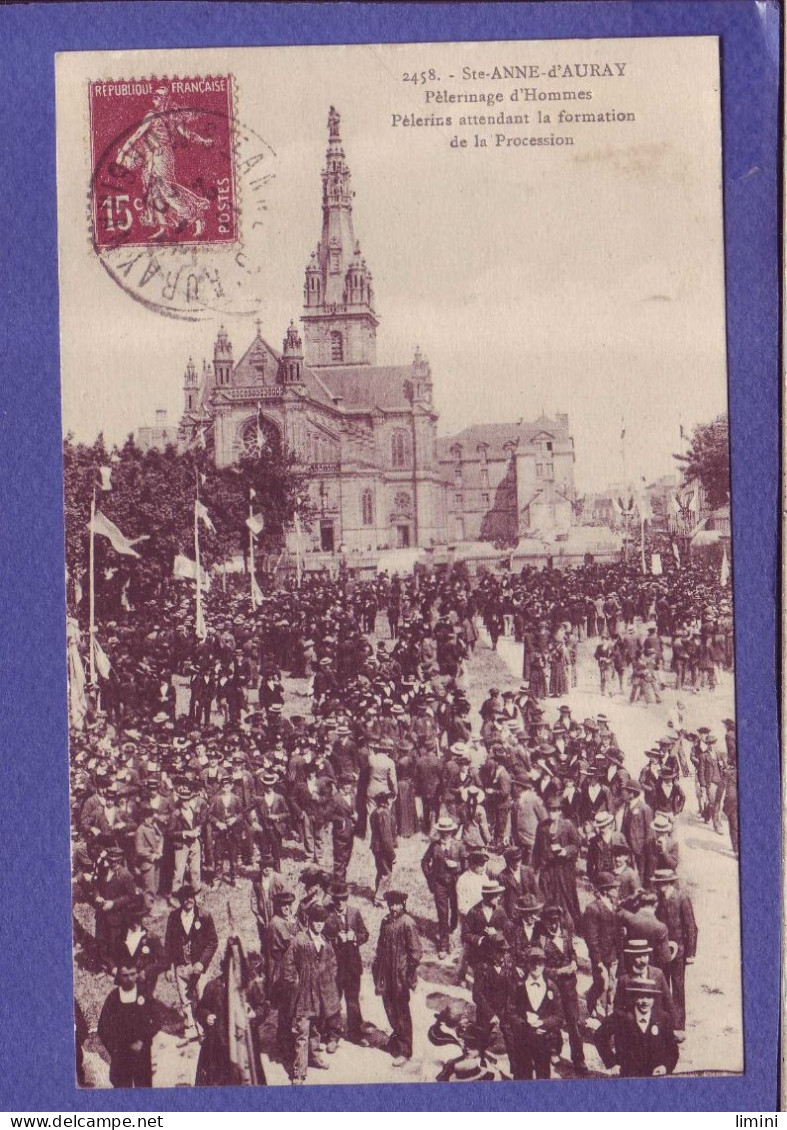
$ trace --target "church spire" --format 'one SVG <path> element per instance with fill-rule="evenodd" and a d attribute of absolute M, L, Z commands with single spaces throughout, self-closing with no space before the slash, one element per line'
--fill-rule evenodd
<path fill-rule="evenodd" d="M 345 158 L 340 129 L 340 115 L 332 105 L 328 115 L 328 144 L 322 178 L 322 221 L 321 238 L 306 268 L 305 274 L 303 318 L 307 365 L 318 366 L 334 364 L 371 364 L 375 363 L 377 318 L 373 306 L 372 278 L 353 230 L 351 174 Z"/>

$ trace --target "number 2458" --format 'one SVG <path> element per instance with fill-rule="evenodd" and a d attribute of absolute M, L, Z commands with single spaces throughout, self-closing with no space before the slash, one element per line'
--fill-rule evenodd
<path fill-rule="evenodd" d="M 430 82 L 439 81 L 436 71 L 432 68 L 418 72 L 403 72 L 402 79 L 403 82 L 410 82 L 416 84 L 423 84 Z"/>

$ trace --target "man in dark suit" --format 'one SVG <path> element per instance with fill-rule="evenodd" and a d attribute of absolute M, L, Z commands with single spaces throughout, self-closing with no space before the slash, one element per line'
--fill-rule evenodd
<path fill-rule="evenodd" d="M 468 963 L 473 970 L 482 957 L 485 944 L 501 936 L 507 936 L 512 925 L 501 904 L 501 898 L 505 889 L 496 879 L 484 879 L 481 889 L 481 901 L 471 908 L 465 916 L 462 923 L 462 943 L 466 947 Z"/>
<path fill-rule="evenodd" d="M 653 876 L 653 884 L 658 896 L 657 918 L 666 926 L 670 943 L 671 959 L 665 972 L 669 981 L 675 1007 L 676 1038 L 680 1041 L 684 1038 L 686 1017 L 685 998 L 685 970 L 687 964 L 692 964 L 696 955 L 698 935 L 691 899 L 687 892 L 679 886 L 675 870 L 665 869 L 656 871 Z"/>
<path fill-rule="evenodd" d="M 678 1061 L 678 1045 L 666 1014 L 653 1004 L 660 994 L 654 981 L 646 979 L 632 979 L 627 986 L 627 992 L 633 1003 L 633 1009 L 613 1013 L 602 1025 L 596 1036 L 599 1053 L 606 1068 L 618 1068 L 621 1077 L 640 1077 L 661 1076 L 672 1073 Z"/>
<path fill-rule="evenodd" d="M 583 932 L 588 951 L 593 979 L 592 984 L 586 995 L 588 1015 L 592 1017 L 600 1001 L 604 1000 L 601 1019 L 609 1013 L 615 990 L 615 982 L 620 944 L 620 928 L 613 901 L 617 882 L 613 873 L 601 871 L 597 876 L 595 883 L 595 897 L 586 905 L 583 917 Z"/>
<path fill-rule="evenodd" d="M 346 1035 L 348 1040 L 365 1048 L 369 1042 L 363 1034 L 363 1023 L 359 998 L 363 964 L 360 949 L 369 939 L 369 934 L 359 909 L 348 904 L 349 891 L 345 882 L 335 881 L 331 886 L 329 892 L 331 898 L 324 934 L 332 942 L 337 958 L 337 986 L 340 998 L 344 996 L 346 1007 Z"/>
<path fill-rule="evenodd" d="M 621 826 L 621 833 L 628 844 L 641 880 L 644 880 L 646 846 L 651 834 L 651 825 L 653 818 L 653 811 L 643 798 L 643 789 L 640 783 L 631 779 L 623 783 L 622 792 L 625 802 Z"/>
<path fill-rule="evenodd" d="M 603 872 L 610 873 L 614 868 L 614 848 L 626 843 L 623 836 L 615 830 L 615 816 L 609 811 L 599 811 L 595 816 L 592 823 L 593 833 L 588 843 L 587 854 L 587 877 L 590 883 L 595 886 L 599 874 Z"/>
<path fill-rule="evenodd" d="M 645 940 L 652 950 L 654 963 L 666 974 L 670 961 L 669 935 L 666 925 L 656 917 L 657 896 L 653 891 L 644 890 L 639 892 L 618 909 L 618 918 L 625 935 L 626 941 L 637 939 Z"/>
<path fill-rule="evenodd" d="M 94 899 L 95 909 L 95 940 L 101 962 L 107 970 L 114 966 L 114 959 L 125 924 L 126 909 L 136 898 L 137 888 L 133 877 L 126 865 L 125 854 L 118 845 L 109 845 L 103 859 L 97 863 Z"/>
<path fill-rule="evenodd" d="M 381 996 L 392 1031 L 387 1048 L 393 1056 L 393 1066 L 400 1067 L 413 1057 L 412 1019 L 410 1009 L 410 994 L 416 988 L 418 966 L 421 959 L 422 949 L 415 922 L 406 911 L 407 893 L 391 890 L 384 895 L 390 911 L 382 921 L 372 971 L 376 993 Z"/>
<path fill-rule="evenodd" d="M 671 1026 L 675 1027 L 674 1006 L 667 979 L 662 971 L 652 963 L 652 951 L 647 941 L 643 939 L 632 939 L 625 944 L 622 953 L 614 1002 L 614 1011 L 633 1011 L 633 999 L 626 989 L 631 981 L 645 978 L 653 981 L 659 992 L 657 1000 L 660 1009 L 664 1011 Z"/>
<path fill-rule="evenodd" d="M 294 1055 L 291 1072 L 293 1084 L 305 1083 L 308 1066 L 327 1070 L 328 1064 L 321 1056 L 319 1048 L 322 1038 L 326 1043 L 326 1051 L 335 1053 L 341 1029 L 340 1012 L 340 1000 L 337 987 L 337 961 L 335 951 L 331 943 L 323 934 L 329 911 L 324 905 L 311 904 L 308 914 L 308 927 L 297 932 L 285 954 L 282 965 L 281 979 L 288 1000 L 289 1012 L 293 1019 Z"/>
<path fill-rule="evenodd" d="M 419 754 L 414 769 L 414 783 L 416 798 L 420 801 L 421 811 L 421 830 L 428 835 L 438 815 L 444 765 L 442 759 L 438 756 L 434 743 L 429 743 L 424 751 Z"/>
<path fill-rule="evenodd" d="M 549 1078 L 551 1073 L 551 1056 L 556 1053 L 561 1040 L 562 1015 L 558 988 L 545 975 L 545 951 L 536 945 L 528 951 L 524 971 L 515 967 L 509 991 L 510 1006 L 504 1032 L 513 1079 Z"/>
<path fill-rule="evenodd" d="M 123 963 L 117 972 L 116 985 L 105 1000 L 98 1022 L 98 1035 L 110 1057 L 110 1081 L 113 1087 L 134 1088 L 152 1088 L 152 1071 L 151 1048 L 153 1038 L 159 1027 L 154 1001 L 138 985 L 136 964 L 132 960 Z"/>
<path fill-rule="evenodd" d="M 195 889 L 189 885 L 184 885 L 177 894 L 179 908 L 170 912 L 165 930 L 164 951 L 167 967 L 172 971 L 187 1030 L 195 1028 L 194 1007 L 200 996 L 200 984 L 218 948 L 218 937 L 212 916 L 198 908 Z"/>
<path fill-rule="evenodd" d="M 523 852 L 520 846 L 510 846 L 503 852 L 505 864 L 504 870 L 499 874 L 499 881 L 503 888 L 503 894 L 502 905 L 510 921 L 513 917 L 516 904 L 525 894 L 537 895 L 539 892 L 538 881 L 533 869 L 523 863 Z"/>

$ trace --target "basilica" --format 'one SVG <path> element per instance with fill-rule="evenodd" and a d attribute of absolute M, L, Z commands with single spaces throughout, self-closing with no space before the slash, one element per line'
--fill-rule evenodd
<path fill-rule="evenodd" d="M 315 521 L 309 536 L 312 550 L 374 550 L 480 540 L 510 544 L 529 533 L 561 531 L 572 523 L 574 450 L 567 415 L 533 421 L 473 426 L 452 437 L 439 436 L 430 363 L 417 349 L 409 364 L 379 366 L 376 357 L 378 320 L 371 274 L 353 228 L 351 177 L 341 139 L 339 114 L 331 107 L 328 119 L 328 146 L 322 178 L 322 227 L 319 241 L 306 266 L 300 329 L 291 321 L 278 351 L 258 333 L 240 356 L 224 329 L 218 331 L 211 360 L 199 368 L 189 359 L 184 376 L 184 408 L 175 440 L 184 449 L 202 434 L 217 465 L 226 466 L 265 443 L 284 446 L 309 467 Z M 162 442 L 152 429 L 140 430 L 143 447 Z"/>

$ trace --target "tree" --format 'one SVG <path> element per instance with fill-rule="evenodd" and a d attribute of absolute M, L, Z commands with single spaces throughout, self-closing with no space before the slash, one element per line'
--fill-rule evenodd
<path fill-rule="evenodd" d="M 75 444 L 69 434 L 63 444 L 66 559 L 70 574 L 86 592 L 89 545 L 88 527 L 92 495 L 95 489 L 97 507 L 130 539 L 146 538 L 136 546 L 140 557 L 117 554 L 105 537 L 95 538 L 95 566 L 97 599 L 109 585 L 118 599 L 120 588 L 129 581 L 131 598 L 150 599 L 172 573 L 176 554 L 194 558 L 194 502 L 198 493 L 216 529 L 199 525 L 201 561 L 206 569 L 248 549 L 249 489 L 255 490 L 254 511 L 265 516 L 265 532 L 257 541 L 262 552 L 280 549 L 297 507 L 304 530 L 311 528 L 312 510 L 306 501 L 307 473 L 292 455 L 268 448 L 257 456 L 244 456 L 239 464 L 218 470 L 203 450 L 179 453 L 174 446 L 142 452 L 131 435 L 121 447 L 108 450 L 100 434 L 92 445 Z M 112 490 L 101 490 L 98 470 L 103 466 L 110 466 Z"/>
<path fill-rule="evenodd" d="M 730 469 L 728 417 L 722 414 L 714 420 L 694 427 L 688 450 L 683 454 L 677 454 L 673 457 L 681 464 L 685 481 L 698 480 L 704 488 L 709 506 L 714 510 L 730 501 Z"/>

